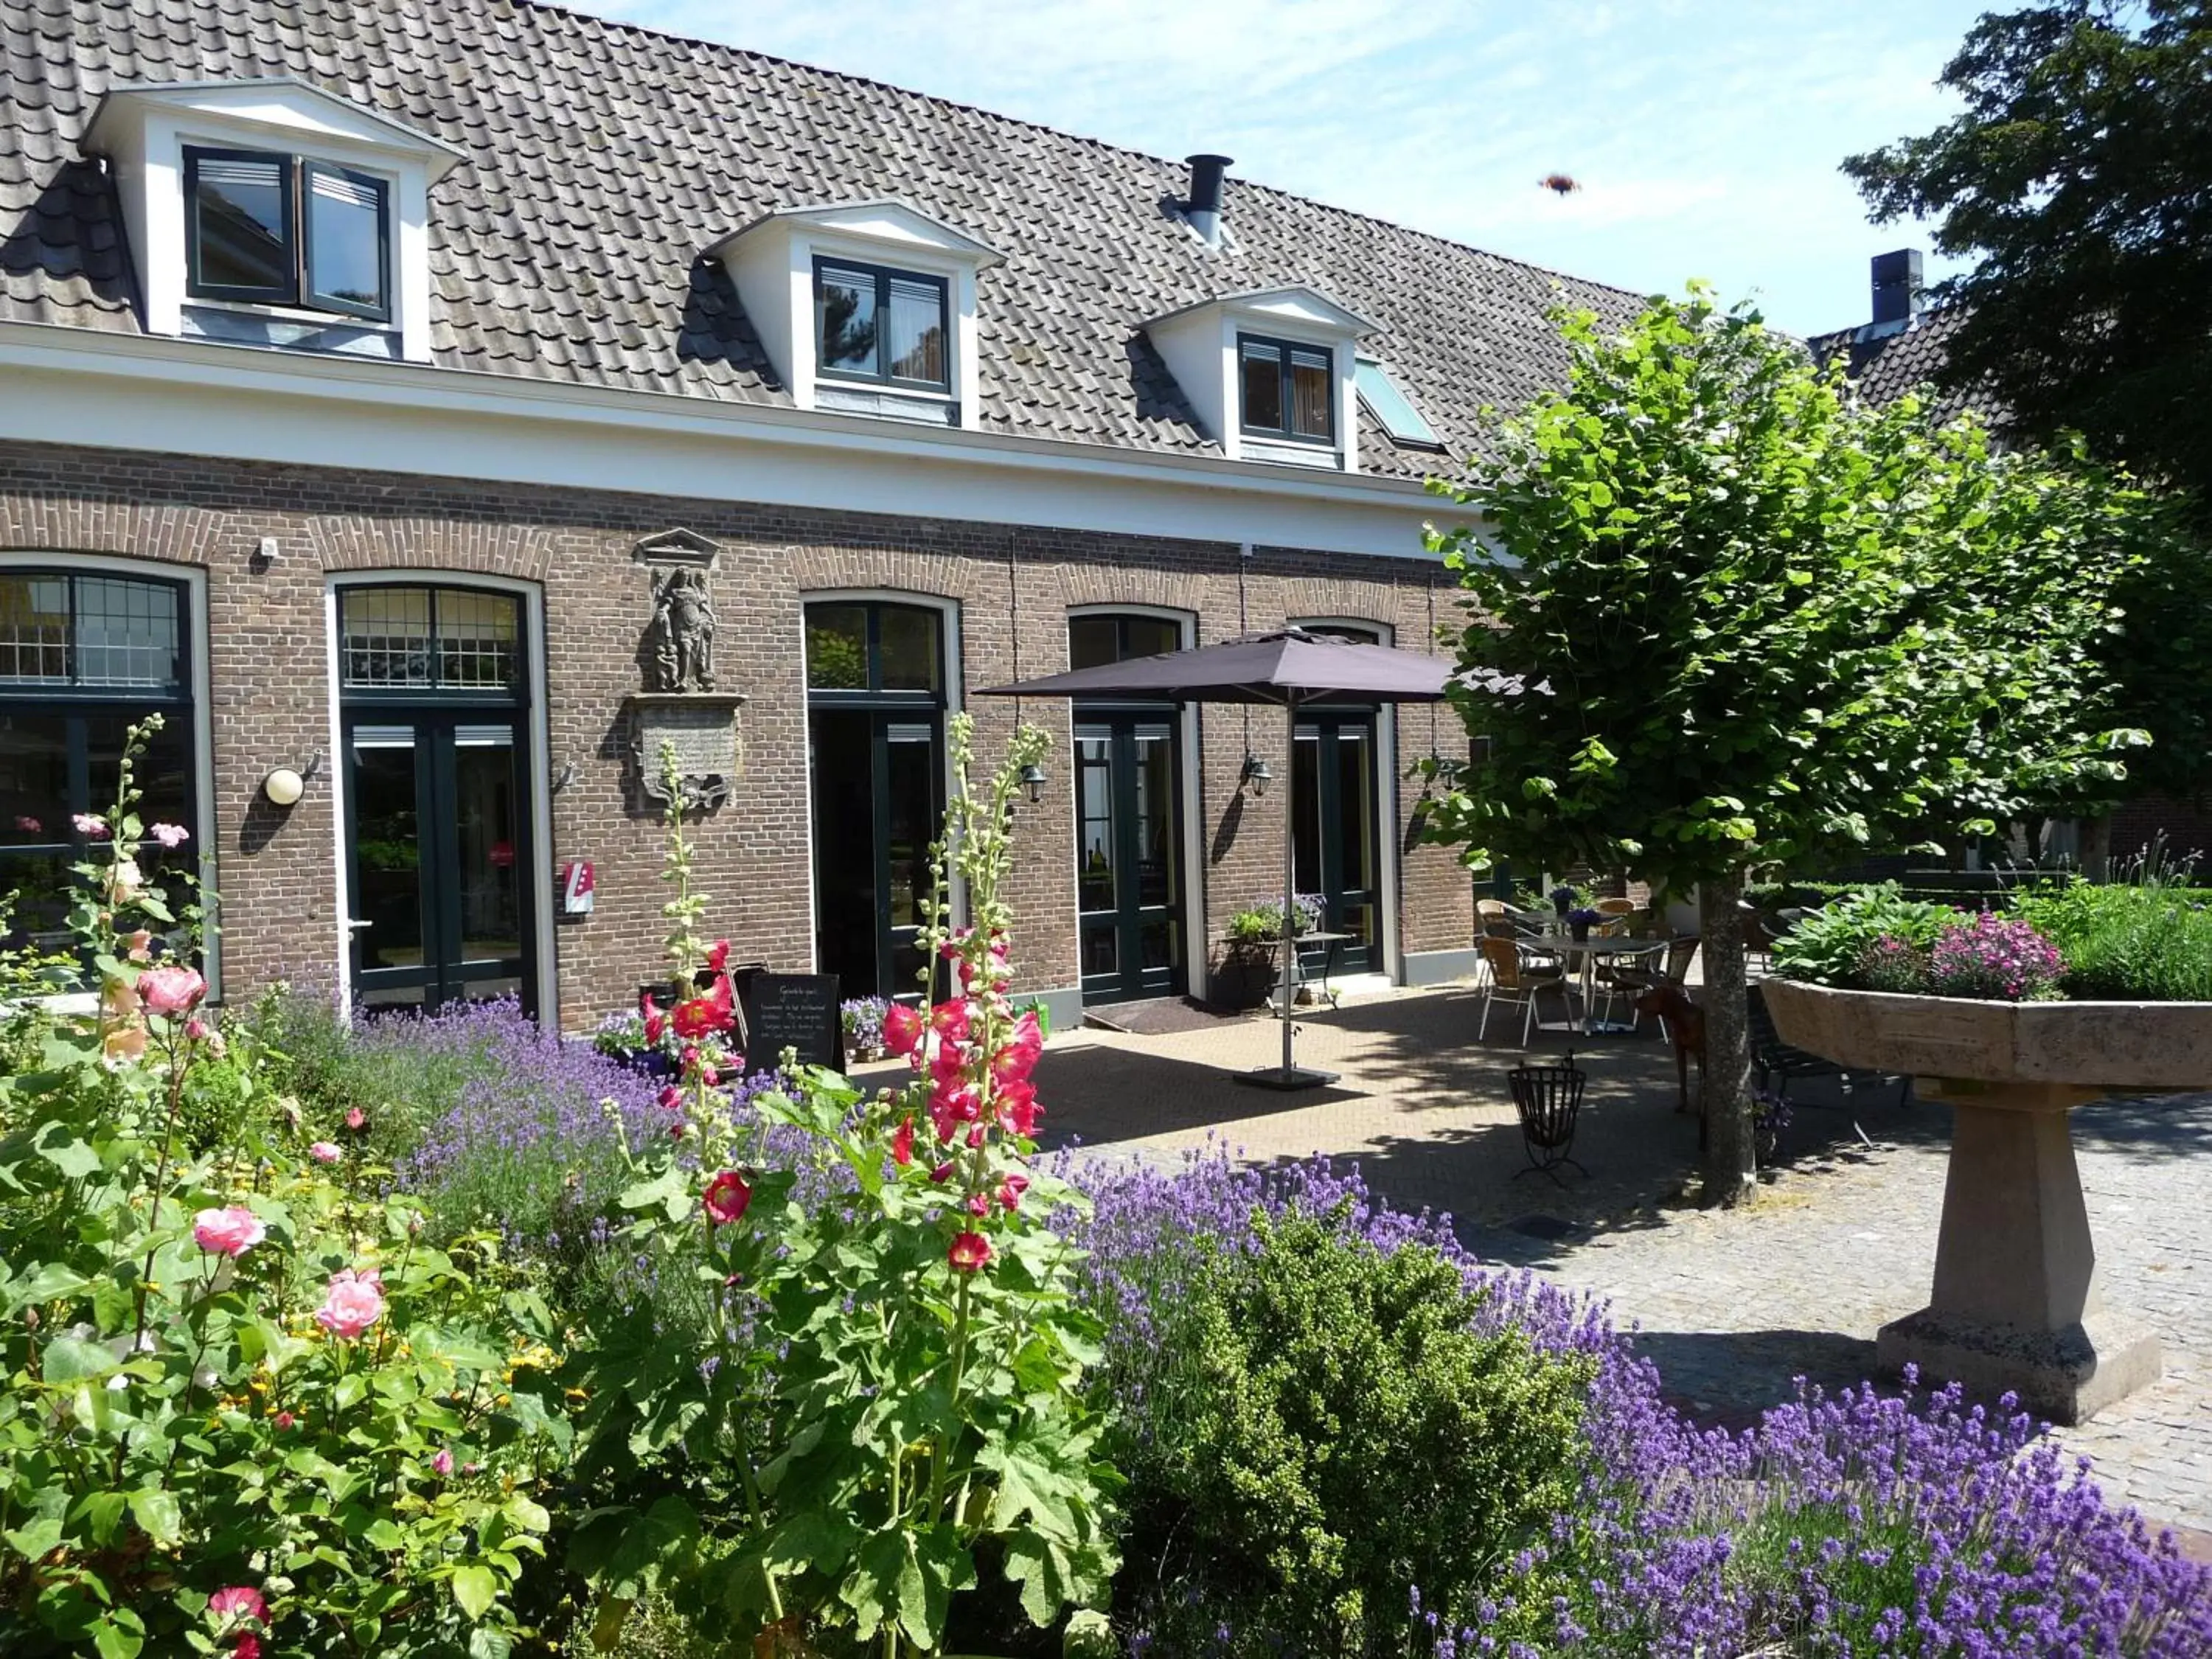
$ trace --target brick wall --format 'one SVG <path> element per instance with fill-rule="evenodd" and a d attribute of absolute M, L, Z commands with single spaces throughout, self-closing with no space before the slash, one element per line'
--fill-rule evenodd
<path fill-rule="evenodd" d="M 805 702 L 800 647 L 802 594 L 839 587 L 907 591 L 958 604 L 961 683 L 968 690 L 1066 667 L 1065 616 L 1070 605 L 1141 602 L 1195 612 L 1201 643 L 1299 617 L 1354 618 L 1386 624 L 1401 646 L 1421 649 L 1451 598 L 1434 564 L 1206 543 L 775 508 L 685 499 L 461 483 L 379 473 L 0 443 L 0 549 L 96 553 L 196 565 L 206 572 L 216 842 L 227 990 L 234 998 L 273 978 L 328 986 L 336 974 L 337 927 L 331 767 L 290 811 L 271 809 L 258 793 L 265 772 L 330 747 L 325 594 L 331 573 L 373 569 L 495 574 L 539 584 L 544 593 L 550 763 L 576 770 L 553 803 L 553 844 L 538 860 L 593 860 L 599 884 L 595 914 L 556 930 L 562 1015 L 574 1028 L 620 1005 L 655 971 L 660 933 L 659 824 L 635 787 L 623 695 L 637 687 L 636 647 L 649 617 L 648 580 L 630 554 L 640 538 L 682 525 L 722 544 L 714 585 L 717 678 L 748 698 L 739 715 L 744 770 L 732 801 L 698 826 L 699 869 L 714 930 L 738 942 L 740 957 L 803 967 L 811 956 Z M 1218 705 L 1200 709 L 1199 818 L 1210 936 L 1250 897 L 1280 888 L 1280 798 L 1245 799 L 1238 782 L 1248 740 L 1244 710 Z M 1068 710 L 1058 702 L 1024 707 L 1054 738 L 1044 803 L 1018 813 L 1018 982 L 1032 990 L 1076 983 Z M 1408 844 L 1418 787 L 1401 781 L 1396 825 L 1401 872 L 1400 942 L 1409 951 L 1463 947 L 1471 935 L 1471 887 L 1446 853 Z M 1395 766 L 1465 743 L 1449 711 L 1401 710 Z M 969 696 L 981 758 L 1001 752 L 1015 715 L 1006 700 Z M 1249 745 L 1286 776 L 1281 716 L 1253 709 Z M 280 556 L 264 568 L 252 556 L 262 538 L 275 538 Z M 1194 986 L 1202 983 L 1206 949 L 1191 949 Z"/>

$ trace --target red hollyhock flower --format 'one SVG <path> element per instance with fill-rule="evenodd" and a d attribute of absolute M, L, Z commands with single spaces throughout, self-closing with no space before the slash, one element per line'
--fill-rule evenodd
<path fill-rule="evenodd" d="M 930 1178 L 933 1182 L 941 1183 L 948 1180 L 953 1172 L 954 1165 L 950 1160 L 939 1164 L 932 1170 Z"/>
<path fill-rule="evenodd" d="M 988 1240 L 979 1234 L 964 1231 L 956 1236 L 948 1249 L 948 1261 L 956 1272 L 974 1273 L 988 1264 L 992 1255 L 992 1249 Z"/>
<path fill-rule="evenodd" d="M 250 1632 L 242 1632 L 233 1639 L 232 1659 L 262 1659 L 262 1646 L 258 1636 Z"/>
<path fill-rule="evenodd" d="M 752 1191 L 743 1176 L 733 1170 L 725 1170 L 715 1176 L 706 1189 L 702 1201 L 704 1209 L 710 1221 L 717 1224 L 732 1224 L 743 1218 L 750 1204 Z"/>
<path fill-rule="evenodd" d="M 706 953 L 705 963 L 709 970 L 720 975 L 726 972 L 731 946 L 728 939 L 720 939 Z"/>
<path fill-rule="evenodd" d="M 727 1028 L 731 1022 L 729 1010 L 711 996 L 702 996 L 691 999 L 678 1005 L 672 1016 L 673 1025 L 678 1037 L 696 1041 L 711 1036 Z"/>
<path fill-rule="evenodd" d="M 920 1047 L 925 1026 L 923 1016 L 919 1009 L 908 1004 L 895 1003 L 886 1011 L 884 1020 L 884 1031 L 886 1048 L 894 1055 L 904 1056 L 915 1054 Z"/>
<path fill-rule="evenodd" d="M 997 1194 L 998 1202 L 1009 1212 L 1015 1211 L 1018 1206 L 1021 1196 L 1030 1185 L 1029 1178 L 1018 1174 L 1008 1174 L 1001 1182 Z"/>
<path fill-rule="evenodd" d="M 988 1216 L 990 1210 L 990 1201 L 982 1193 L 971 1194 L 966 1203 L 966 1207 L 973 1214 L 980 1218 Z"/>
<path fill-rule="evenodd" d="M 957 1043 L 968 1040 L 971 1015 L 970 1006 L 964 999 L 937 1004 L 931 1011 L 930 1024 L 941 1038 L 949 1042 Z"/>
<path fill-rule="evenodd" d="M 915 1127 L 914 1120 L 910 1117 L 902 1121 L 892 1139 L 891 1148 L 894 1162 L 900 1166 L 906 1166 L 912 1162 Z"/>
<path fill-rule="evenodd" d="M 657 1006 L 649 994 L 641 996 L 640 1011 L 643 1024 L 647 1044 L 657 1046 L 662 1040 L 665 1028 L 665 1020 L 663 1012 Z"/>
<path fill-rule="evenodd" d="M 993 1060 L 993 1074 L 1003 1084 L 1025 1082 L 1033 1072 L 1043 1047 L 1042 1032 L 1034 1010 L 1024 1012 L 1017 1021 L 1011 1038 Z"/>

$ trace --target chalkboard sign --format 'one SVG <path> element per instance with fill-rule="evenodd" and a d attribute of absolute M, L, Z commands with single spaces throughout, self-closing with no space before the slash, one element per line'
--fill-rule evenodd
<path fill-rule="evenodd" d="M 799 1063 L 844 1069 L 839 981 L 835 975 L 783 974 L 763 971 L 736 975 L 735 986 L 745 1030 L 745 1054 L 748 1070 L 773 1069 L 786 1048 L 796 1049 Z"/>

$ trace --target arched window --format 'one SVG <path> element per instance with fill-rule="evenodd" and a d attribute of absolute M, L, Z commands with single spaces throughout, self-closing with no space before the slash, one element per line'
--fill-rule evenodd
<path fill-rule="evenodd" d="M 165 720 L 136 771 L 141 821 L 196 828 L 193 707 L 187 648 L 190 596 L 185 582 L 125 576 L 102 571 L 11 566 L 0 568 L 0 891 L 18 894 L 9 938 L 55 948 L 64 944 L 70 866 L 83 858 L 88 837 L 75 826 L 78 816 L 106 814 L 115 800 L 125 729 L 156 710 Z M 198 848 L 167 849 L 149 838 L 136 851 L 142 870 L 158 882 L 162 870 L 191 868 Z"/>

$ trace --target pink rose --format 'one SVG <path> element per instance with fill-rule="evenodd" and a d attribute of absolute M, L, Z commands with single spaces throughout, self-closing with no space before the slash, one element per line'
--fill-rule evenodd
<path fill-rule="evenodd" d="M 198 1003 L 206 992 L 205 981 L 197 971 L 183 966 L 165 966 L 149 969 L 140 975 L 135 988 L 149 1012 L 172 1017 L 187 1011 Z"/>
<path fill-rule="evenodd" d="M 149 835 L 164 848 L 173 850 L 189 838 L 189 832 L 181 826 L 163 823 L 156 823 L 150 826 Z"/>
<path fill-rule="evenodd" d="M 454 1460 L 450 1449 L 442 1448 L 431 1457 L 430 1464 L 434 1472 L 441 1477 L 449 1476 L 453 1471 Z"/>
<path fill-rule="evenodd" d="M 309 1156 L 317 1162 L 326 1164 L 337 1163 L 343 1156 L 342 1150 L 333 1143 L 319 1140 L 311 1144 L 308 1149 Z"/>
<path fill-rule="evenodd" d="M 374 1268 L 359 1273 L 349 1268 L 337 1273 L 331 1278 L 324 1303 L 313 1316 L 325 1330 L 342 1339 L 357 1339 L 382 1316 L 386 1306 L 378 1273 Z"/>
<path fill-rule="evenodd" d="M 267 1622 L 267 1607 L 262 1594 L 252 1587 L 234 1586 L 216 1590 L 209 1599 L 208 1610 L 210 1615 L 225 1623 L 249 1621 L 263 1624 Z"/>
<path fill-rule="evenodd" d="M 348 1129 L 357 1132 L 363 1130 L 367 1123 L 366 1113 L 358 1106 L 349 1109 L 344 1116 L 343 1121 Z"/>
<path fill-rule="evenodd" d="M 294 1428 L 296 1419 L 290 1411 L 279 1411 L 273 1419 L 275 1427 L 280 1431 L 289 1431 Z"/>
<path fill-rule="evenodd" d="M 25 815 L 17 815 L 15 819 L 15 826 L 19 833 L 36 835 L 42 832 L 43 827 L 41 822 L 34 817 Z"/>
<path fill-rule="evenodd" d="M 236 1258 L 263 1241 L 266 1233 L 265 1224 L 252 1211 L 243 1206 L 204 1209 L 195 1215 L 193 1237 L 204 1251 Z"/>
<path fill-rule="evenodd" d="M 72 824 L 79 834 L 95 839 L 105 838 L 109 833 L 107 823 L 104 818 L 91 814 L 79 813 L 72 815 Z"/>

